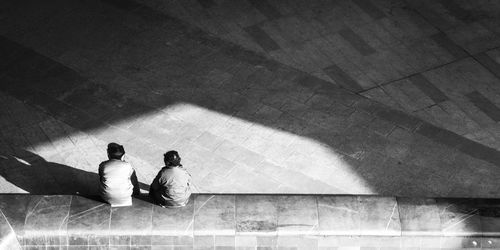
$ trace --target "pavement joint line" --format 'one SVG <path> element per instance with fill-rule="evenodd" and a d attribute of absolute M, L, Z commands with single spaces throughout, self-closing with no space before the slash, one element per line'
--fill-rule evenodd
<path fill-rule="evenodd" d="M 488 51 L 494 50 L 500 48 L 500 46 L 497 48 L 481 52 L 478 53 L 472 56 L 473 60 L 480 65 L 489 72 L 500 81 L 500 74 L 499 76 L 497 72 L 494 72 L 488 67 L 484 64 L 478 60 L 476 56 L 479 54 L 484 53 L 486 57 L 487 56 L 490 57 L 485 53 Z M 498 63 L 497 63 L 499 66 L 500 68 L 500 64 Z"/>
<path fill-rule="evenodd" d="M 423 74 L 430 71 L 435 70 L 448 65 L 455 63 L 473 56 L 466 56 L 468 57 L 459 58 L 443 64 L 437 65 L 431 68 L 426 69 L 422 71 L 416 73 L 410 74 L 404 77 L 389 81 L 388 82 L 380 83 L 380 85 L 370 88 L 364 90 L 358 93 L 355 94 L 357 94 L 361 93 L 387 85 L 391 84 L 395 82 L 407 79 L 416 75 Z"/>
<path fill-rule="evenodd" d="M 430 25 L 440 32 L 440 33 L 446 37 L 448 37 L 445 31 L 443 30 L 439 27 L 428 20 L 421 12 L 416 9 L 415 9 L 408 4 L 408 1 L 412 1 L 410 0 L 405 0 L 406 3 L 407 1 L 407 7 L 416 13 L 424 20 Z M 468 51 L 458 44 L 454 42 L 453 43 L 453 44 L 460 48 L 466 55 L 471 56 L 472 56 Z"/>

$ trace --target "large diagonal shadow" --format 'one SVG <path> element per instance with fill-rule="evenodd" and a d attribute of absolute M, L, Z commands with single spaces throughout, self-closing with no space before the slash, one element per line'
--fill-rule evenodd
<path fill-rule="evenodd" d="M 76 194 L 94 196 L 98 194 L 99 178 L 98 174 L 58 163 L 47 161 L 42 157 L 26 150 L 18 149 L 14 155 L 0 155 L 0 163 L 2 167 L 0 169 L 2 176 L 8 176 L 8 181 L 12 184 L 31 194 L 42 194 L 46 195 L 55 194 Z M 147 189 L 148 185 L 139 182 L 140 188 Z"/>
<path fill-rule="evenodd" d="M 209 36 L 199 30 L 187 27 L 177 21 L 152 10 L 127 2 L 119 11 L 108 5 L 96 7 L 89 3 L 86 9 L 73 12 L 77 17 L 71 15 L 56 16 L 48 21 L 58 37 L 69 37 L 75 44 L 56 39 L 41 30 L 8 35 L 21 42 L 15 42 L 6 36 L 0 39 L 2 57 L 0 90 L 15 98 L 48 114 L 78 130 L 94 133 L 101 130 L 100 140 L 123 140 L 141 157 L 152 161 L 150 152 L 167 147 L 185 147 L 188 151 L 194 140 L 193 135 L 197 138 L 211 125 L 234 118 L 237 124 L 257 124 L 246 128 L 259 128 L 252 133 L 261 133 L 262 141 L 272 134 L 300 144 L 287 145 L 288 153 L 297 158 L 282 162 L 283 171 L 303 171 L 307 176 L 329 185 L 329 178 L 350 178 L 341 170 L 346 168 L 370 189 L 363 192 L 393 195 L 428 196 L 443 195 L 494 197 L 498 194 L 494 184 L 499 173 L 491 167 L 491 162 L 478 161 L 458 151 L 445 142 L 445 147 L 413 132 L 422 122 L 366 100 L 333 85 Z M 21 149 L 48 142 L 46 137 L 32 137 L 29 142 L 18 138 L 14 124 L 6 124 L 13 131 L 3 131 L 5 140 Z M 240 164 L 251 162 L 247 154 L 230 151 L 228 146 L 225 156 Z M 250 133 L 241 126 L 235 129 L 219 130 L 221 134 L 232 132 L 237 140 L 238 134 Z M 54 129 L 50 138 L 53 143 L 67 135 Z M 100 7 L 109 17 L 93 16 L 88 11 Z M 311 144 L 326 150 L 322 155 L 312 155 Z M 143 122 L 151 116 L 155 116 L 156 127 L 147 127 Z M 485 171 L 471 172 L 471 163 L 481 164 Z M 98 18 L 90 29 L 85 26 L 87 20 Z M 65 167 L 55 164 L 49 164 L 57 173 Z M 463 172 L 470 179 L 465 188 L 458 188 L 464 185 Z M 201 162 L 209 168 L 217 166 L 217 162 Z M 187 122 L 176 124 L 176 119 L 170 119 L 172 115 Z M 20 187 L 29 191 L 38 188 L 27 185 Z M 21 166 L 14 161 L 2 167 Z M 61 63 L 41 54 L 42 52 L 58 59 Z M 35 38 L 55 44 L 37 43 Z M 17 182 L 9 175 L 4 175 L 8 181 Z M 311 156 L 304 163 L 301 156 Z M 132 19 L 118 20 L 119 15 Z M 35 11 L 26 15 L 43 15 Z M 178 139 L 179 135 L 187 137 L 185 141 Z M 281 144 L 266 146 L 280 148 Z M 307 162 L 315 157 L 320 161 Z M 357 192 L 349 188 L 343 192 Z M 315 168 L 325 172 L 314 173 Z M 328 161 L 320 162 L 322 156 Z M 78 17 L 87 17 L 81 22 Z M 31 49 L 20 43 L 36 48 Z"/>

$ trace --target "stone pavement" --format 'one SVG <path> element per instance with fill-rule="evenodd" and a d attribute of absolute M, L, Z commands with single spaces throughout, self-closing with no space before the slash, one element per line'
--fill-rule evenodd
<path fill-rule="evenodd" d="M 360 81 L 344 71 L 346 66 L 331 64 L 324 69 L 336 79 L 327 79 L 321 74 L 270 56 L 278 44 L 263 28 L 251 24 L 264 15 L 279 15 L 288 29 L 284 40 L 295 44 L 294 35 L 307 35 L 287 25 L 291 21 L 301 26 L 304 17 L 278 12 L 277 2 L 249 1 L 245 4 L 185 1 L 191 6 L 174 9 L 180 4 L 147 6 L 131 1 L 60 1 L 40 4 L 37 0 L 21 4 L 11 1 L 1 2 L 0 43 L 0 136 L 0 193 L 25 192 L 43 194 L 95 193 L 98 163 L 105 159 L 105 145 L 112 141 L 124 144 L 128 159 L 137 170 L 144 191 L 162 165 L 162 152 L 173 149 L 178 150 L 200 193 L 287 193 L 372 194 L 422 196 L 499 197 L 500 158 L 495 133 L 499 114 L 494 91 L 499 82 L 488 69 L 496 67 L 493 50 L 483 54 L 450 59 L 450 54 L 432 56 L 439 62 L 429 68 L 419 68 L 415 71 L 398 71 L 398 77 L 388 74 L 354 89 L 348 85 Z M 376 74 L 386 74 L 384 61 L 399 65 L 412 59 L 418 64 L 429 66 L 426 54 L 415 49 L 413 54 L 399 61 L 378 52 L 378 47 L 360 42 L 358 31 L 342 25 L 332 37 L 350 39 L 353 47 L 365 57 L 373 56 L 369 67 Z M 256 51 L 241 43 L 208 28 L 218 26 L 222 28 L 242 27 L 246 34 L 262 38 Z M 355 24 L 386 13 L 369 4 L 362 8 L 372 11 L 369 16 L 346 12 L 342 23 Z M 379 96 L 372 93 L 388 93 L 385 86 L 405 86 L 429 99 L 420 99 L 409 91 L 405 96 L 411 99 Z M 356 57 L 332 53 L 326 59 L 348 63 Z M 449 37 L 430 28 L 425 36 L 438 34 L 434 41 L 449 42 Z M 400 6 L 394 10 L 403 18 L 414 18 L 416 14 Z M 293 48 L 307 64 L 311 53 Z M 360 1 L 338 2 L 340 6 L 365 3 Z M 186 17 L 197 17 L 195 25 L 184 22 Z M 467 43 L 475 54 L 482 46 Z M 178 14 L 174 18 L 164 11 L 170 8 Z M 428 46 L 425 42 L 414 41 L 415 46 Z M 402 102 L 414 109 L 400 108 Z M 249 10 L 251 2 L 259 12 Z M 216 24 L 209 14 L 219 18 Z M 484 61 L 487 69 L 475 60 Z M 430 25 L 417 18 L 424 27 Z M 345 53 L 350 51 L 344 47 L 339 47 Z M 362 97 L 367 96 L 384 104 Z"/>
<path fill-rule="evenodd" d="M 275 0 L 257 1 L 176 1 L 149 0 L 141 2 L 183 20 L 223 39 L 240 45 L 245 48 L 265 55 L 269 58 L 298 69 L 420 118 L 426 121 L 493 148 L 500 149 L 500 108 L 500 87 L 498 78 L 500 74 L 500 5 L 486 1 L 425 0 L 409 1 L 369 0 L 335 1 L 279 1 Z"/>

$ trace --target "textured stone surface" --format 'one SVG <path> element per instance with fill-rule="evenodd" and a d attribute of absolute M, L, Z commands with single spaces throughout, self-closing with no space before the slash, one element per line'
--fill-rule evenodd
<path fill-rule="evenodd" d="M 344 197 L 318 197 L 318 209 L 319 231 L 325 234 L 353 235 L 360 234 L 360 225 L 359 204 L 356 197 L 348 196 Z"/>
<path fill-rule="evenodd" d="M 188 235 L 192 234 L 193 229 L 194 217 L 194 198 L 197 196 L 192 196 L 191 199 L 185 207 L 174 209 L 163 208 L 159 206 L 153 206 L 152 223 L 153 223 L 152 230 L 155 234 L 166 235 L 181 235 L 185 234 Z"/>
<path fill-rule="evenodd" d="M 4 239 L 8 238 L 16 242 L 16 237 L 22 247 L 30 249 L 50 249 L 54 248 L 83 249 L 155 249 L 231 249 L 237 247 L 255 248 L 314 249 L 331 248 L 384 249 L 495 249 L 498 245 L 499 229 L 498 225 L 499 203 L 498 199 L 418 198 L 403 198 L 371 196 L 289 195 L 195 195 L 193 204 L 177 209 L 162 208 L 141 199 L 133 199 L 134 205 L 118 212 L 124 215 L 133 210 L 141 209 L 146 203 L 157 211 L 149 214 L 155 226 L 152 230 L 146 231 L 143 225 L 144 221 L 121 219 L 119 223 L 112 223 L 119 218 L 111 213 L 119 211 L 103 203 L 96 209 L 97 201 L 79 196 L 36 196 L 30 197 L 50 205 L 50 213 L 45 214 L 37 213 L 32 215 L 31 210 L 19 211 L 18 217 L 4 216 L 0 228 L 2 232 L 2 247 L 9 246 L 5 249 L 15 249 L 15 245 L 7 245 Z M 71 200 L 70 214 L 68 226 L 54 233 L 52 224 L 46 224 L 49 230 L 39 227 L 40 232 L 20 235 L 17 230 L 9 226 L 10 221 L 18 221 L 28 218 L 32 221 L 38 219 L 60 221 L 57 211 L 68 211 L 61 200 Z M 90 220 L 85 223 L 70 223 L 80 215 L 89 218 L 102 206 L 112 211 L 101 217 L 103 221 L 112 221 L 109 230 L 102 230 L 102 221 Z M 7 205 L 2 205 L 2 211 L 12 211 L 20 204 L 14 202 Z M 3 201 L 7 197 L 26 197 L 26 195 L 5 195 L 0 195 Z M 182 218 L 190 218 L 195 230 L 189 225 L 185 231 L 187 220 Z M 231 212 L 228 208 L 228 204 L 232 204 Z M 94 233 L 89 228 L 97 228 Z M 26 225 L 32 224 L 29 220 Z"/>
<path fill-rule="evenodd" d="M 441 226 L 441 230 L 443 234 L 453 236 L 458 236 L 462 234 L 469 235 L 473 235 L 482 236 L 482 228 L 480 220 L 480 209 L 477 208 L 475 203 L 473 200 L 465 199 L 456 199 L 442 200 L 438 199 L 436 201 L 440 214 Z"/>
<path fill-rule="evenodd" d="M 115 207 L 111 208 L 109 229 L 112 233 L 117 234 L 125 234 L 132 235 L 131 231 L 135 232 L 135 234 L 142 235 L 150 235 L 152 231 L 152 227 L 153 219 L 152 221 L 153 211 L 152 207 L 155 206 L 149 201 L 139 200 L 141 199 L 135 199 L 132 206 L 122 207 Z M 115 233 L 114 230 L 118 230 Z"/>
<path fill-rule="evenodd" d="M 276 197 L 270 196 L 256 196 L 248 195 L 246 196 L 236 196 L 236 206 L 235 210 L 236 228 L 237 233 L 252 233 L 257 232 L 261 233 L 272 232 L 277 232 L 278 210 Z M 247 204 L 253 204 L 252 206 L 248 206 Z"/>
<path fill-rule="evenodd" d="M 71 203 L 70 211 L 68 219 L 67 229 L 70 234 L 104 234 L 108 234 L 110 225 L 110 215 L 111 211 L 110 207 L 100 201 L 94 200 L 80 196 L 73 196 Z"/>
<path fill-rule="evenodd" d="M 1 234 L 0 241 L 0 247 L 3 249 L 21 249 L 21 246 L 18 241 L 15 233 L 8 221 L 1 211 L 0 212 L 0 236 Z"/>
<path fill-rule="evenodd" d="M 318 227 L 319 226 L 318 211 L 316 197 L 312 196 L 295 196 L 292 195 L 288 196 L 280 196 L 278 200 L 278 207 L 277 230 L 279 235 L 283 235 L 304 234 L 304 235 L 317 233 Z"/>
<path fill-rule="evenodd" d="M 58 235 L 67 230 L 68 215 L 70 210 L 71 196 L 44 196 L 37 200 L 33 200 L 30 202 L 28 212 L 25 217 L 24 230 L 25 235 Z"/>
<path fill-rule="evenodd" d="M 222 196 L 218 195 L 198 195 L 194 203 L 194 235 L 212 235 L 216 232 L 215 234 L 230 235 L 234 235 L 236 230 L 235 225 L 236 225 L 235 218 L 235 195 L 226 195 Z"/>
<path fill-rule="evenodd" d="M 401 225 L 402 235 L 441 235 L 441 220 L 438 208 L 434 199 L 403 198 L 398 198 L 399 212 L 401 220 Z"/>

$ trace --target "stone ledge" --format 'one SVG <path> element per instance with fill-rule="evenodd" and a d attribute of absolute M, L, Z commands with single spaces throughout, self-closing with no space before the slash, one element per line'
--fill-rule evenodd
<path fill-rule="evenodd" d="M 315 235 L 326 236 L 335 235 L 360 236 L 364 235 L 379 236 L 485 236 L 496 237 L 500 235 L 500 200 L 493 199 L 421 198 L 404 198 L 372 196 L 296 195 L 215 195 L 203 194 L 193 195 L 187 207 L 174 209 L 160 207 L 153 204 L 145 197 L 134 198 L 134 206 L 128 207 L 112 208 L 106 204 L 84 196 L 56 195 L 45 196 L 35 195 L 3 194 L 0 198 L 0 208 L 18 236 L 87 234 L 102 235 L 240 235 Z"/>
<path fill-rule="evenodd" d="M 354 238 L 358 237 L 383 239 L 400 244 L 408 239 L 424 239 L 436 243 L 454 240 L 473 247 L 479 244 L 500 244 L 496 238 L 500 236 L 500 200 L 493 199 L 419 198 L 404 198 L 372 196 L 296 195 L 217 195 L 201 194 L 193 195 L 187 207 L 174 209 L 164 208 L 154 205 L 144 197 L 135 198 L 131 207 L 112 208 L 106 204 L 83 196 L 59 195 L 42 196 L 38 195 L 2 194 L 0 198 L 0 209 L 8 220 L 1 223 L 0 228 L 5 228 L 6 223 L 11 225 L 21 244 L 26 246 L 47 244 L 64 245 L 139 245 L 143 243 L 148 246 L 173 244 L 193 246 L 194 239 L 239 238 L 253 242 L 256 238 L 273 239 L 295 238 L 300 239 L 333 240 Z"/>
<path fill-rule="evenodd" d="M 17 239 L 16 240 L 16 235 L 10 224 L 7 219 L 0 210 L 0 249 L 21 249 L 21 247 Z"/>

